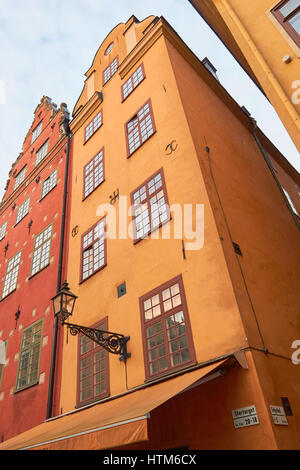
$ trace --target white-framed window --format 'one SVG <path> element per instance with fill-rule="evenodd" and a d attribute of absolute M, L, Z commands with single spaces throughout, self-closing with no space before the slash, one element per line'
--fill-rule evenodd
<path fill-rule="evenodd" d="M 103 117 L 102 110 L 100 110 L 89 123 L 85 128 L 85 141 L 86 141 L 95 133 L 98 128 L 100 128 L 103 122 Z"/>
<path fill-rule="evenodd" d="M 109 81 L 112 76 L 116 73 L 118 66 L 118 58 L 116 57 L 106 68 L 103 73 L 103 85 L 108 81 Z"/>
<path fill-rule="evenodd" d="M 38 383 L 39 377 L 39 370 L 42 342 L 43 318 L 23 330 L 19 359 L 16 386 L 16 390 L 20 390 L 35 384 Z"/>
<path fill-rule="evenodd" d="M 122 100 L 124 101 L 133 91 L 143 80 L 145 77 L 144 68 L 142 63 L 135 71 L 126 81 L 122 86 Z"/>
<path fill-rule="evenodd" d="M 126 124 L 127 144 L 127 152 L 129 156 L 147 140 L 155 131 L 155 126 L 153 114 L 150 100 L 148 100 L 137 112 Z"/>
<path fill-rule="evenodd" d="M 104 216 L 98 223 L 93 226 L 82 236 L 81 255 L 81 281 L 83 281 L 99 270 L 103 268 L 106 264 L 106 235 L 105 231 L 106 225 L 106 220 Z"/>
<path fill-rule="evenodd" d="M 48 147 L 49 141 L 48 139 L 39 149 L 36 153 L 36 157 L 35 166 L 37 166 L 45 157 L 48 151 Z"/>
<path fill-rule="evenodd" d="M 102 148 L 89 162 L 84 168 L 84 192 L 83 196 L 85 198 L 95 190 L 104 180 L 104 149 Z"/>
<path fill-rule="evenodd" d="M 2 299 L 4 298 L 16 289 L 19 269 L 21 261 L 21 251 L 14 256 L 14 257 L 10 258 L 7 264 L 7 266 L 2 295 Z"/>
<path fill-rule="evenodd" d="M 43 183 L 42 188 L 41 200 L 43 198 L 56 186 L 57 182 L 57 175 L 58 171 L 57 168 L 56 168 Z"/>
<path fill-rule="evenodd" d="M 28 214 L 29 210 L 30 201 L 30 197 L 28 197 L 24 202 L 18 209 L 16 220 L 16 224 L 18 223 Z"/>
<path fill-rule="evenodd" d="M 52 238 L 52 223 L 38 235 L 35 240 L 33 256 L 32 260 L 31 277 L 35 274 L 40 271 L 49 264 L 50 260 L 51 236 Z"/>
<path fill-rule="evenodd" d="M 34 142 L 41 133 L 42 129 L 42 120 L 34 129 L 32 132 L 31 145 Z"/>
<path fill-rule="evenodd" d="M 26 170 L 26 165 L 17 175 L 15 179 L 14 190 L 17 189 L 18 186 L 24 181 Z"/>
<path fill-rule="evenodd" d="M 5 221 L 0 227 L 0 240 L 1 240 L 5 237 L 7 224 L 7 221 Z"/>
<path fill-rule="evenodd" d="M 150 233 L 154 231 L 162 225 L 170 220 L 170 214 L 166 186 L 162 169 L 161 169 L 144 183 L 131 193 L 131 199 L 133 211 L 133 217 L 134 239 L 136 242 L 146 237 Z"/>

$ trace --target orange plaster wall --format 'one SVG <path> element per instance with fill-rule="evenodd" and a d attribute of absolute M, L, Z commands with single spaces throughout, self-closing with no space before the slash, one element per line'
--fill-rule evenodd
<path fill-rule="evenodd" d="M 158 408 L 151 412 L 149 423 L 149 441 L 126 447 L 132 450 L 151 449 L 166 450 L 187 447 L 191 450 L 274 450 L 278 448 L 274 436 L 274 432 L 270 413 L 266 405 L 257 376 L 251 351 L 246 354 L 249 368 L 244 370 L 237 364 L 225 374 L 174 397 Z M 236 429 L 232 417 L 232 410 L 252 406 L 253 404 L 256 408 L 259 424 Z"/>
<path fill-rule="evenodd" d="M 271 173 L 257 147 L 246 122 L 244 126 L 200 79 L 195 72 L 168 43 L 168 48 L 186 114 L 197 151 L 200 164 L 220 235 L 223 239 L 223 247 L 245 327 L 249 345 L 261 349 L 266 346 L 270 353 L 267 357 L 260 351 L 255 356 L 257 371 L 267 405 L 281 405 L 280 396 L 288 396 L 295 409 L 293 437 L 291 437 L 291 425 L 285 436 L 276 427 L 276 437 L 280 446 L 287 448 L 290 444 L 297 447 L 299 432 L 299 414 L 295 392 L 299 390 L 299 365 L 291 364 L 292 346 L 293 341 L 300 338 L 298 282 L 299 276 L 299 231 L 273 178 Z M 277 171 L 278 178 L 295 199 L 299 179 L 295 181 L 280 165 L 275 155 L 269 154 Z M 236 255 L 232 249 L 231 239 L 240 245 L 242 256 Z M 210 160 L 205 149 L 206 144 L 210 149 Z M 214 114 L 206 112 L 209 108 L 214 108 Z M 220 120 L 224 125 L 221 133 L 219 125 Z M 272 353 L 282 356 L 277 358 Z"/>
<path fill-rule="evenodd" d="M 172 448 L 183 445 L 189 445 L 190 449 L 217 450 L 276 449 L 276 443 L 273 434 L 269 416 L 257 378 L 250 352 L 247 356 L 249 364 L 249 369 L 242 369 L 237 365 L 227 372 L 225 376 L 218 377 L 170 400 L 151 414 L 152 421 L 149 436 L 154 449 L 160 446 L 160 442 L 164 442 L 166 448 Z M 259 421 L 258 425 L 235 429 L 232 416 L 232 410 L 255 405 Z M 158 426 L 163 421 L 167 426 Z"/>
<path fill-rule="evenodd" d="M 300 365 L 296 365 L 287 359 L 270 355 L 265 355 L 255 351 L 254 350 L 253 355 L 254 362 L 264 395 L 267 408 L 271 405 L 276 406 L 282 406 L 281 397 L 288 397 L 293 416 L 287 416 L 288 426 L 275 425 L 272 423 L 274 433 L 279 449 L 300 449 L 300 412 L 299 395 L 300 391 L 299 370 Z"/>
<path fill-rule="evenodd" d="M 299 231 L 261 154 L 249 129 L 243 125 L 203 82 L 172 46 L 168 45 L 169 51 L 184 107 L 198 155 L 200 166 L 205 176 L 205 183 L 212 202 L 216 207 L 215 215 L 220 231 L 220 236 L 224 238 L 224 251 L 229 249 L 227 243 L 229 226 L 232 240 L 239 244 L 243 255 L 238 257 L 262 332 L 266 346 L 289 357 L 291 343 L 300 332 L 295 320 L 295 313 L 299 307 L 299 298 L 297 294 L 297 279 L 299 279 Z M 236 257 L 227 258 L 233 273 Z M 233 274 L 233 284 L 241 285 L 237 275 Z M 210 157 L 211 167 L 205 149 L 206 145 L 210 148 Z M 246 324 L 251 328 L 251 318 L 245 318 Z M 243 300 L 243 310 L 246 308 L 246 296 Z M 213 113 L 206 112 L 213 108 Z M 224 221 L 224 213 L 226 218 L 227 226 Z M 255 337 L 253 329 L 253 341 Z"/>

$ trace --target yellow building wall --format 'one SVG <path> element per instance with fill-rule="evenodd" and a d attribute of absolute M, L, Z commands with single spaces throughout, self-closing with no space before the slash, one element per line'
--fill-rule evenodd
<path fill-rule="evenodd" d="M 118 73 L 103 87 L 103 103 L 94 108 L 94 114 L 103 108 L 103 125 L 88 142 L 84 143 L 84 128 L 91 118 L 92 114 L 78 127 L 74 118 L 72 130 L 74 134 L 73 178 L 71 200 L 70 227 L 80 226 L 78 235 L 69 239 L 69 262 L 67 278 L 71 289 L 79 297 L 71 322 L 91 326 L 103 318 L 108 316 L 108 330 L 131 336 L 127 346 L 131 356 L 125 365 L 119 361 L 118 356 L 109 354 L 110 396 L 116 395 L 145 382 L 145 377 L 139 297 L 156 287 L 182 273 L 196 354 L 196 362 L 201 363 L 245 347 L 247 343 L 217 230 L 200 169 L 197 156 L 176 83 L 164 37 L 156 33 L 148 34 L 153 43 L 136 62 L 132 53 L 127 60 L 132 60 L 132 69 L 125 60 L 119 74 L 127 67 L 127 72 L 122 81 Z M 143 240 L 134 245 L 132 239 L 107 240 L 107 266 L 87 280 L 79 285 L 81 235 L 100 219 L 96 210 L 100 203 L 109 204 L 109 196 L 118 189 L 121 196 L 126 196 L 130 205 L 129 194 L 162 166 L 164 171 L 169 203 L 204 204 L 204 247 L 197 251 L 186 251 L 186 259 L 182 259 L 182 240 Z M 124 124 L 150 97 L 157 132 L 128 159 L 126 152 Z M 76 402 L 77 364 L 77 339 L 69 336 L 68 343 L 64 342 L 61 403 L 63 413 L 73 409 Z M 84 201 L 82 201 L 83 167 L 104 145 L 105 151 L 105 182 Z M 120 87 L 141 61 L 144 63 L 146 78 L 122 104 Z M 166 147 L 174 138 L 178 144 L 177 150 L 170 156 L 166 155 Z M 127 294 L 117 299 L 117 286 L 126 280 Z M 114 52 L 122 58 L 123 50 L 121 31 L 119 41 Z M 95 84 L 103 72 L 96 57 L 95 74 Z M 109 36 L 97 54 L 101 56 L 110 40 Z M 122 198 L 113 206 L 119 216 Z M 174 218 L 164 228 L 170 225 L 172 234 Z M 137 47 L 135 51 L 139 58 Z"/>

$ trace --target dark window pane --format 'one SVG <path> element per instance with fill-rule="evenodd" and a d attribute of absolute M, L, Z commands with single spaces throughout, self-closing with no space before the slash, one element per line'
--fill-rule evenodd
<path fill-rule="evenodd" d="M 191 360 L 190 355 L 190 353 L 188 349 L 184 349 L 186 350 L 181 351 L 181 356 L 182 362 L 187 362 Z"/>

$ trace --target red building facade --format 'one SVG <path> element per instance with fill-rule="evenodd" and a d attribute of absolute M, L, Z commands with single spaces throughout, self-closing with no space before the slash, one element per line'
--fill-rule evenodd
<path fill-rule="evenodd" d="M 56 348 L 59 344 L 59 333 L 54 321 L 51 300 L 60 286 L 63 273 L 63 257 L 66 205 L 67 172 L 70 155 L 70 140 L 68 128 L 69 114 L 66 106 L 63 102 L 59 107 L 52 102 L 50 98 L 44 96 L 34 112 L 34 119 L 24 141 L 22 151 L 11 169 L 0 208 L 0 341 L 5 342 L 5 365 L 0 376 L 0 440 L 3 441 L 40 423 L 50 416 L 57 398 L 53 392 L 53 383 L 58 372 Z"/>

